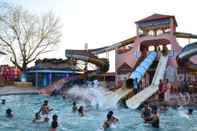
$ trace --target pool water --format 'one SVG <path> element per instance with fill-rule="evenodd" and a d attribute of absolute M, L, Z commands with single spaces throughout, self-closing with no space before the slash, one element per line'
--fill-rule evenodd
<path fill-rule="evenodd" d="M 59 123 L 58 131 L 102 131 L 100 128 L 102 124 L 105 119 L 108 110 L 100 110 L 90 106 L 86 105 L 86 112 L 84 117 L 80 117 L 77 113 L 72 113 L 71 109 L 72 107 L 72 101 L 67 99 L 63 100 L 61 96 L 53 97 L 47 97 L 35 95 L 22 95 L 18 96 L 4 96 L 0 97 L 0 99 L 6 99 L 6 105 L 0 105 L 0 131 L 48 131 L 49 126 L 51 122 L 43 124 L 36 124 L 32 123 L 33 115 L 38 111 L 44 100 L 49 100 L 49 106 L 54 109 L 50 114 L 50 119 L 53 114 L 57 114 Z M 171 109 L 171 108 L 166 112 L 160 114 L 160 129 L 156 129 L 152 128 L 150 124 L 144 124 L 140 116 L 140 111 L 133 111 L 129 109 L 122 108 L 118 108 L 113 110 L 115 115 L 119 118 L 120 122 L 111 129 L 111 131 L 152 131 L 156 130 L 163 131 L 197 131 L 197 112 L 195 109 L 192 117 L 188 118 L 185 112 L 187 112 L 187 108 Z M 7 108 L 11 108 L 15 114 L 15 117 L 11 119 L 5 118 L 5 111 Z"/>

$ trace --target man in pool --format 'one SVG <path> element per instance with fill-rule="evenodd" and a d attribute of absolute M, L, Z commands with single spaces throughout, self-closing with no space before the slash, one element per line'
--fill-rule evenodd
<path fill-rule="evenodd" d="M 84 107 L 82 106 L 80 106 L 78 110 L 79 115 L 82 117 L 84 116 Z"/>
<path fill-rule="evenodd" d="M 73 102 L 72 111 L 72 112 L 76 112 L 78 108 L 77 107 L 76 102 Z"/>
<path fill-rule="evenodd" d="M 152 120 L 152 116 L 151 118 L 152 114 L 151 111 L 152 113 L 152 111 L 148 104 L 149 103 L 144 103 L 144 107 L 142 111 L 141 116 L 143 118 L 145 123 Z"/>
<path fill-rule="evenodd" d="M 153 119 L 147 122 L 152 124 L 152 127 L 157 128 L 159 128 L 159 125 L 160 121 L 159 116 L 156 109 L 155 111 L 154 109 L 153 114 L 151 119 Z"/>
<path fill-rule="evenodd" d="M 50 109 L 48 105 L 48 101 L 46 100 L 45 100 L 43 105 L 41 107 L 38 113 L 41 113 L 41 116 L 44 120 L 45 121 L 47 122 L 49 120 L 48 117 L 49 112 L 53 110 L 54 109 Z"/>

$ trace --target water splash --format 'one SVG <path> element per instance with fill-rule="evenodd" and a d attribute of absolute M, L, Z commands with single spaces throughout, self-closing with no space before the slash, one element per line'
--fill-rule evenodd
<path fill-rule="evenodd" d="M 117 106 L 116 102 L 113 102 L 116 104 L 111 104 L 110 102 L 110 106 L 106 106 L 107 96 L 112 93 L 112 92 L 107 89 L 101 85 L 102 84 L 97 81 L 92 81 L 94 82 L 86 82 L 86 84 L 80 85 L 73 85 L 72 88 L 67 91 L 66 95 L 71 97 L 78 101 L 79 103 L 83 105 L 88 103 L 89 104 L 93 107 L 97 109 L 101 109 L 116 108 Z"/>

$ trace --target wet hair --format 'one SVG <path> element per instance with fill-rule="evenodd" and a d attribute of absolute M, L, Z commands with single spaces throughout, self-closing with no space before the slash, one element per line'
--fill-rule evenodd
<path fill-rule="evenodd" d="M 83 111 L 83 106 L 80 106 L 78 110 L 81 114 Z"/>
<path fill-rule="evenodd" d="M 2 99 L 2 104 L 4 105 L 6 101 L 5 99 Z"/>
<path fill-rule="evenodd" d="M 193 109 L 189 108 L 188 111 L 189 114 L 192 114 L 193 113 Z"/>
<path fill-rule="evenodd" d="M 74 100 L 73 105 L 76 105 L 76 102 Z"/>
<path fill-rule="evenodd" d="M 108 113 L 109 115 L 113 115 L 113 111 L 109 111 Z"/>
<path fill-rule="evenodd" d="M 110 120 L 112 116 L 113 115 L 108 113 L 107 116 L 107 120 Z"/>
<path fill-rule="evenodd" d="M 53 115 L 52 118 L 53 121 L 57 121 L 58 116 L 57 115 Z"/>
<path fill-rule="evenodd" d="M 44 104 L 48 104 L 48 100 L 44 100 Z"/>
<path fill-rule="evenodd" d="M 38 112 L 36 113 L 35 114 L 35 118 L 38 119 L 40 117 Z"/>
<path fill-rule="evenodd" d="M 56 121 L 52 121 L 51 124 L 52 129 L 53 128 L 57 128 L 58 126 L 58 122 Z"/>
<path fill-rule="evenodd" d="M 9 115 L 13 112 L 12 111 L 9 107 L 6 111 L 6 114 Z"/>

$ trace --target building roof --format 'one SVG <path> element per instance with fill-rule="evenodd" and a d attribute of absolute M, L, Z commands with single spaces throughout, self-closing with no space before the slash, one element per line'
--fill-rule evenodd
<path fill-rule="evenodd" d="M 132 69 L 127 63 L 123 63 L 118 69 L 118 71 L 117 69 L 118 74 L 126 74 L 132 70 Z"/>
<path fill-rule="evenodd" d="M 176 16 L 168 15 L 159 14 L 156 13 L 152 15 L 140 20 L 135 22 L 137 24 L 150 21 L 159 20 L 164 19 L 173 18 L 174 21 L 176 26 L 177 26 L 177 23 L 175 17 Z"/>

